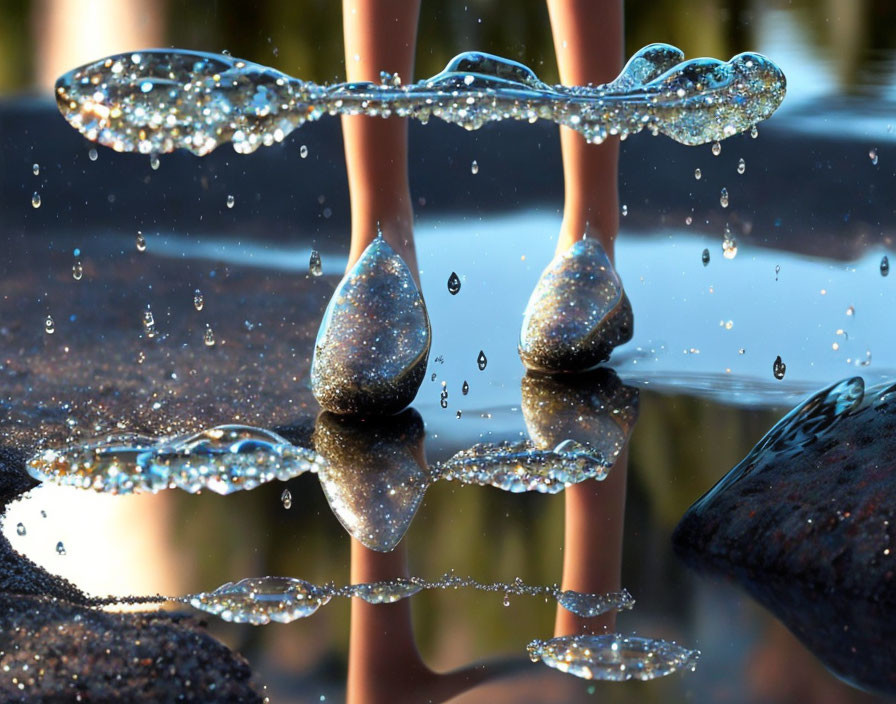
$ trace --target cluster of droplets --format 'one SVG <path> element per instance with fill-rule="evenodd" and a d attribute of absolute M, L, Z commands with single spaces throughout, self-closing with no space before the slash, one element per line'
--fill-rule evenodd
<path fill-rule="evenodd" d="M 295 127 L 326 114 L 356 114 L 415 117 L 425 123 L 432 115 L 471 130 L 496 120 L 550 120 L 578 131 L 590 142 L 600 142 L 611 135 L 628 136 L 644 129 L 690 145 L 714 142 L 713 153 L 721 150 L 718 141 L 748 129 L 772 115 L 782 101 L 786 90 L 783 72 L 759 54 L 742 53 L 727 63 L 708 58 L 685 61 L 682 51 L 667 45 L 653 44 L 637 52 L 614 81 L 605 85 L 580 87 L 548 86 L 523 64 L 483 53 L 468 52 L 455 57 L 440 74 L 414 84 L 359 82 L 322 86 L 295 79 L 272 69 L 228 56 L 173 50 L 158 50 L 113 56 L 76 69 L 62 76 L 56 83 L 57 104 L 67 120 L 88 138 L 115 149 L 157 155 L 182 147 L 202 156 L 228 140 L 240 154 L 282 141 Z M 470 171 L 479 172 L 474 160 Z"/>

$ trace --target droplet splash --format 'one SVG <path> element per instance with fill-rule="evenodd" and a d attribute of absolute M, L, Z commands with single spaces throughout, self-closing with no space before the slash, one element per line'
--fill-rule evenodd
<path fill-rule="evenodd" d="M 649 680 L 665 676 L 679 670 L 694 669 L 700 655 L 699 651 L 690 650 L 669 642 L 641 637 L 609 633 L 600 635 L 563 636 L 546 640 L 535 639 L 526 647 L 532 662 L 541 661 L 553 668 L 588 680 L 626 681 L 631 679 Z"/>
<path fill-rule="evenodd" d="M 579 131 L 590 142 L 602 142 L 612 133 L 625 137 L 645 129 L 691 145 L 725 139 L 771 116 L 783 100 L 787 84 L 780 69 L 760 54 L 742 53 L 725 62 L 712 59 L 685 60 L 681 49 L 657 43 L 636 52 L 615 80 L 605 85 L 580 87 L 548 86 L 523 64 L 480 52 L 468 52 L 455 57 L 440 74 L 415 84 L 359 82 L 323 86 L 295 79 L 273 69 L 226 55 L 174 50 L 155 50 L 117 55 L 88 64 L 63 75 L 56 83 L 57 104 L 65 119 L 89 139 L 119 151 L 161 154 L 182 147 L 202 156 L 228 140 L 240 154 L 282 141 L 296 127 L 327 114 L 409 115 L 427 122 L 431 115 L 473 130 L 498 119 L 536 120 L 547 119 Z"/>
<path fill-rule="evenodd" d="M 773 374 L 776 379 L 781 380 L 784 378 L 786 371 L 786 365 L 782 360 L 781 356 L 777 356 L 773 364 Z"/>
<path fill-rule="evenodd" d="M 140 230 L 138 231 L 135 240 L 136 248 L 138 252 L 142 253 L 146 251 L 147 247 L 147 243 L 145 237 Z"/>
<path fill-rule="evenodd" d="M 204 307 L 204 297 L 200 289 L 196 288 L 194 292 L 193 300 L 193 304 L 196 311 L 202 311 Z"/>
<path fill-rule="evenodd" d="M 312 276 L 317 277 L 321 276 L 323 274 L 321 257 L 317 250 L 312 250 L 310 255 L 309 264 L 309 272 Z"/>

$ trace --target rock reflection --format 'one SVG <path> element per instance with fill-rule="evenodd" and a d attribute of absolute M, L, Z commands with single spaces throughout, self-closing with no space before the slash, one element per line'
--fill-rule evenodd
<path fill-rule="evenodd" d="M 729 575 L 782 621 L 837 676 L 865 688 L 896 695 L 896 659 L 891 644 L 896 633 L 890 613 L 895 602 L 892 584 L 896 554 L 896 486 L 893 459 L 896 455 L 896 385 L 884 385 L 865 390 L 863 380 L 856 376 L 818 392 L 783 418 L 738 465 L 688 510 L 676 529 L 674 540 L 678 553 L 696 569 Z"/>

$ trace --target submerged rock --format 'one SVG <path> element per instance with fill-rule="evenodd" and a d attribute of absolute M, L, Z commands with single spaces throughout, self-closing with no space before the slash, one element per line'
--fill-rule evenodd
<path fill-rule="evenodd" d="M 836 675 L 868 688 L 896 695 L 896 651 L 891 647 L 896 630 L 890 614 L 896 602 L 896 385 L 874 387 L 866 392 L 862 378 L 856 377 L 838 383 L 814 395 L 783 418 L 734 469 L 687 511 L 672 537 L 677 551 L 693 568 L 729 575 L 780 618 Z"/>

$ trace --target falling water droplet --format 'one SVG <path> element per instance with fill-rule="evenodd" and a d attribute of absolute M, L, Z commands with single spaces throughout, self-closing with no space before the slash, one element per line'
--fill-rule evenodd
<path fill-rule="evenodd" d="M 712 145 L 711 149 L 712 153 L 714 156 L 718 156 L 721 152 L 721 145 L 719 141 L 715 141 Z"/>
<path fill-rule="evenodd" d="M 35 191 L 32 196 L 31 203 L 34 208 L 39 208 L 41 205 L 41 197 L 39 193 Z"/>
<path fill-rule="evenodd" d="M 83 266 L 80 260 L 76 259 L 72 265 L 72 274 L 73 278 L 77 281 L 81 280 L 83 273 Z"/>
<path fill-rule="evenodd" d="M 461 419 L 462 415 L 462 411 L 461 410 L 457 410 L 456 414 L 456 418 L 459 419 Z"/>
<path fill-rule="evenodd" d="M 194 296 L 193 301 L 194 307 L 197 311 L 201 311 L 204 306 L 204 297 L 200 289 L 196 288 L 194 292 Z"/>
<path fill-rule="evenodd" d="M 40 171 L 40 167 L 38 163 L 34 163 L 32 169 L 33 175 L 38 176 Z"/>
<path fill-rule="evenodd" d="M 461 286 L 461 282 L 456 272 L 452 272 L 447 282 L 447 286 L 448 290 L 451 295 L 456 295 L 460 290 Z"/>
<path fill-rule="evenodd" d="M 96 149 L 95 148 L 91 148 L 88 152 L 88 156 L 90 161 L 92 162 L 96 161 L 98 157 L 98 153 Z"/>
<path fill-rule="evenodd" d="M 292 497 L 291 493 L 287 487 L 281 494 L 281 501 L 284 509 L 289 510 L 292 505 Z"/>
<path fill-rule="evenodd" d="M 723 252 L 723 256 L 727 259 L 732 259 L 736 257 L 737 253 L 737 243 L 731 232 L 730 227 L 726 225 L 722 246 Z"/>
<path fill-rule="evenodd" d="M 696 168 L 694 172 L 694 176 L 696 180 L 700 180 L 702 177 L 702 172 L 700 168 Z"/>
<path fill-rule="evenodd" d="M 146 356 L 144 351 L 140 350 L 137 354 L 136 360 L 138 364 L 143 364 L 145 360 Z"/>
<path fill-rule="evenodd" d="M 226 204 L 227 208 L 233 208 L 235 203 L 235 199 L 233 195 L 228 195 L 226 199 Z"/>
<path fill-rule="evenodd" d="M 53 334 L 55 331 L 55 324 L 52 316 L 48 315 L 45 321 L 45 332 L 48 334 Z"/>
<path fill-rule="evenodd" d="M 890 267 L 888 258 L 885 254 L 881 259 L 880 266 L 880 270 L 881 276 L 885 277 L 888 276 Z"/>
<path fill-rule="evenodd" d="M 462 394 L 466 396 L 469 392 L 469 385 L 466 379 L 463 383 L 462 388 Z"/>
<path fill-rule="evenodd" d="M 137 251 L 142 253 L 146 251 L 147 247 L 146 239 L 145 238 L 141 231 L 138 231 L 135 240 Z"/>
<path fill-rule="evenodd" d="M 624 218 L 628 215 L 628 206 L 624 203 L 621 207 L 621 213 Z"/>
<path fill-rule="evenodd" d="M 478 174 L 479 170 L 479 166 L 477 161 L 473 159 L 471 166 L 471 173 L 474 175 Z"/>
<path fill-rule="evenodd" d="M 510 594 L 506 591 L 503 598 L 503 604 L 505 607 L 509 607 L 510 603 Z"/>
<path fill-rule="evenodd" d="M 62 555 L 66 555 L 66 549 L 62 541 L 58 541 L 56 545 L 56 550 L 57 554 Z"/>
<path fill-rule="evenodd" d="M 745 160 L 741 157 L 738 162 L 737 169 L 737 173 L 741 175 L 745 173 L 746 167 Z"/>
<path fill-rule="evenodd" d="M 758 127 L 757 125 L 753 125 L 751 128 L 750 133 L 751 138 L 755 139 L 759 136 L 759 132 Z"/>
<path fill-rule="evenodd" d="M 691 225 L 693 221 L 693 220 L 692 216 L 688 215 L 685 220 L 686 225 Z"/>
<path fill-rule="evenodd" d="M 868 155 L 873 165 L 877 165 L 879 160 L 877 148 L 873 148 L 869 150 Z"/>
<path fill-rule="evenodd" d="M 786 370 L 786 364 L 782 360 L 781 356 L 777 356 L 773 364 L 773 374 L 776 379 L 781 380 L 784 378 Z"/>
<path fill-rule="evenodd" d="M 778 276 L 780 272 L 780 265 L 776 265 L 775 268 L 775 273 L 776 279 L 774 280 L 778 281 Z"/>
<path fill-rule="evenodd" d="M 722 188 L 720 194 L 720 203 L 721 207 L 726 208 L 729 206 L 729 196 L 728 192 L 726 188 Z"/>
<path fill-rule="evenodd" d="M 17 525 L 16 529 L 17 535 L 22 536 L 26 535 L 26 529 L 23 523 L 19 522 Z"/>
<path fill-rule="evenodd" d="M 148 304 L 143 312 L 142 317 L 142 321 L 145 333 L 148 338 L 153 338 L 157 334 L 154 325 L 154 317 L 150 305 Z"/>
<path fill-rule="evenodd" d="M 306 159 L 308 155 L 309 151 L 307 146 L 303 144 L 300 148 L 299 152 L 302 159 Z"/>
<path fill-rule="evenodd" d="M 151 154 L 150 159 L 150 166 L 153 171 L 158 170 L 160 166 L 160 158 L 158 154 Z"/>
<path fill-rule="evenodd" d="M 710 261 L 710 252 L 708 248 L 705 248 L 702 253 L 702 262 L 704 266 L 708 265 Z"/>
<path fill-rule="evenodd" d="M 447 395 L 443 394 L 440 398 L 440 407 L 444 409 L 448 407 Z"/>
<path fill-rule="evenodd" d="M 213 330 L 209 324 L 206 324 L 206 328 L 203 336 L 205 346 L 209 347 L 213 347 L 216 343 L 215 336 Z"/>
<path fill-rule="evenodd" d="M 846 315 L 848 316 L 852 316 L 855 314 L 855 310 L 854 306 L 850 305 L 846 310 Z"/>
<path fill-rule="evenodd" d="M 477 363 L 478 367 L 481 371 L 486 369 L 487 363 L 487 358 L 483 351 L 481 350 L 477 358 Z"/>
<path fill-rule="evenodd" d="M 45 510 L 41 510 L 40 513 L 40 514 L 42 518 L 46 518 L 47 516 L 47 514 Z"/>
<path fill-rule="evenodd" d="M 321 258 L 318 250 L 312 250 L 311 253 L 309 263 L 309 271 L 311 275 L 317 277 L 323 275 Z"/>

